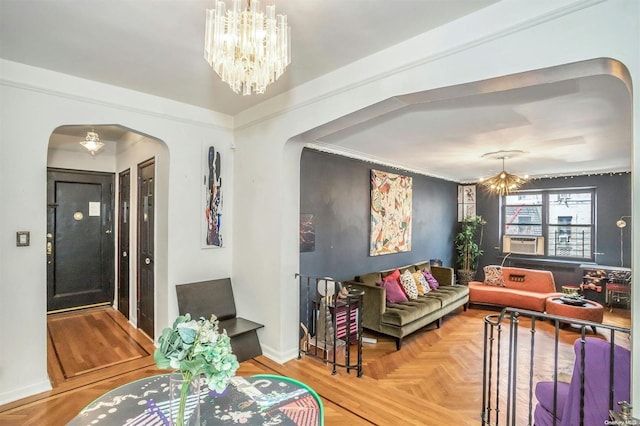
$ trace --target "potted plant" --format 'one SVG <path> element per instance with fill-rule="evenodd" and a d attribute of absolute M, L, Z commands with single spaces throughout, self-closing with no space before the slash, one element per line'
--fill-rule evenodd
<path fill-rule="evenodd" d="M 455 237 L 455 246 L 457 253 L 457 262 L 458 268 L 457 273 L 459 283 L 465 285 L 474 279 L 476 271 L 479 256 L 483 254 L 481 247 L 483 232 L 483 226 L 486 223 L 481 216 L 467 217 L 461 224 L 461 230 Z"/>

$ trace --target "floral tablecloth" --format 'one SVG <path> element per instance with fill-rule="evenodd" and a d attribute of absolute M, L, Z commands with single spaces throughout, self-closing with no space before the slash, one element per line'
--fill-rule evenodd
<path fill-rule="evenodd" d="M 320 408 L 314 396 L 305 388 L 284 378 L 273 376 L 242 377 L 236 375 L 222 395 L 209 390 L 203 381 L 199 400 L 188 401 L 186 410 L 193 409 L 195 404 L 200 404 L 200 419 L 202 425 L 319 425 Z M 69 424 L 85 426 L 108 425 L 168 425 L 168 401 L 169 375 L 157 375 L 135 381 L 108 392 L 84 408 Z"/>

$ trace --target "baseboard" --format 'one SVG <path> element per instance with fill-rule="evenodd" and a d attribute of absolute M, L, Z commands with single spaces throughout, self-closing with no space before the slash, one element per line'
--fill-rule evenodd
<path fill-rule="evenodd" d="M 284 352 L 275 351 L 274 349 L 266 345 L 261 344 L 263 355 L 264 356 L 280 364 L 283 364 L 293 359 L 297 359 L 298 355 L 298 349 L 296 348 L 291 349 Z"/>
<path fill-rule="evenodd" d="M 28 397 L 44 392 L 51 391 L 52 387 L 49 380 L 45 380 L 40 382 L 24 387 L 13 390 L 9 392 L 0 392 L 0 406 L 6 404 Z"/>

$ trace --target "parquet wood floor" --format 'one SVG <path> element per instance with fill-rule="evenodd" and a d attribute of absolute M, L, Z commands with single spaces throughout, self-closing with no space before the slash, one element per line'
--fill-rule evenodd
<path fill-rule="evenodd" d="M 479 425 L 481 408 L 484 317 L 495 312 L 474 308 L 464 312 L 460 309 L 444 318 L 440 330 L 432 325 L 406 338 L 401 351 L 396 351 L 393 339 L 370 333 L 366 334 L 377 339 L 376 344 L 363 344 L 363 376 L 359 378 L 340 369 L 336 375 L 332 375 L 330 366 L 314 358 L 306 357 L 280 365 L 263 356 L 242 363 L 238 375 L 280 374 L 306 382 L 319 393 L 325 406 L 325 421 L 327 425 Z M 49 367 L 54 390 L 5 405 L 0 407 L 0 425 L 63 425 L 76 415 L 82 408 L 102 394 L 125 383 L 147 376 L 160 373 L 150 355 L 68 379 L 61 376 L 54 357 L 49 356 Z M 571 344 L 580 335 L 569 327 L 559 331 L 565 371 L 571 371 Z M 626 327 L 630 326 L 629 310 L 615 309 L 612 313 L 605 312 L 605 323 Z M 541 323 L 538 330 L 540 350 L 551 349 L 553 326 Z M 127 332 L 136 342 L 149 350 L 151 343 L 143 334 L 129 326 Z M 539 373 L 534 376 L 534 380 L 549 380 L 550 369 L 541 356 Z M 114 310 L 109 311 L 117 320 L 129 324 Z M 528 376 L 528 371 L 519 371 L 519 375 Z M 631 344 L 619 338 L 618 344 Z"/>

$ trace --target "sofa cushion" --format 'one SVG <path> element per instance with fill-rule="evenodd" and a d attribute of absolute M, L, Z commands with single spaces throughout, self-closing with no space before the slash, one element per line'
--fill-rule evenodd
<path fill-rule="evenodd" d="M 440 307 L 444 307 L 449 305 L 459 300 L 463 297 L 467 295 L 468 290 L 466 286 L 442 286 L 436 290 L 433 290 L 423 296 L 426 297 L 436 299 L 440 302 Z"/>
<path fill-rule="evenodd" d="M 424 269 L 422 272 L 425 278 L 429 284 L 430 288 L 434 290 L 439 288 L 439 284 L 438 282 L 433 276 L 430 271 L 431 270 Z"/>
<path fill-rule="evenodd" d="M 483 268 L 485 277 L 484 280 L 485 284 L 490 285 L 505 287 L 505 280 L 504 282 L 502 267 L 497 265 L 488 265 Z"/>
<path fill-rule="evenodd" d="M 441 306 L 439 300 L 420 296 L 418 299 L 402 303 L 388 304 L 385 313 L 382 314 L 381 323 L 396 326 L 403 326 L 417 320 L 438 310 Z"/>
<path fill-rule="evenodd" d="M 405 294 L 401 289 L 400 285 L 394 277 L 390 276 L 381 281 L 378 285 L 386 289 L 386 303 L 392 303 L 405 302 L 408 300 Z"/>
<path fill-rule="evenodd" d="M 415 264 L 415 270 L 418 271 L 423 271 L 424 269 L 431 270 L 431 266 L 429 262 L 422 262 L 424 263 Z"/>
<path fill-rule="evenodd" d="M 506 287 L 521 290 L 544 293 L 555 292 L 557 291 L 553 275 L 550 271 L 529 269 L 512 267 L 503 267 L 502 270 Z"/>
<path fill-rule="evenodd" d="M 375 272 L 373 273 L 366 274 L 358 277 L 358 281 L 359 281 L 366 284 L 370 284 L 370 285 L 378 283 L 382 281 L 382 277 L 380 273 L 379 272 Z"/>
<path fill-rule="evenodd" d="M 400 277 L 400 283 L 404 289 L 405 293 L 410 300 L 414 300 L 418 298 L 418 292 L 416 283 L 410 271 L 406 270 Z"/>
<path fill-rule="evenodd" d="M 437 290 L 437 292 L 442 293 L 446 293 L 452 295 L 458 299 L 468 296 L 469 292 L 469 287 L 462 285 L 453 285 L 449 286 L 440 286 Z"/>

